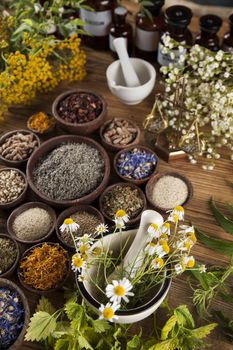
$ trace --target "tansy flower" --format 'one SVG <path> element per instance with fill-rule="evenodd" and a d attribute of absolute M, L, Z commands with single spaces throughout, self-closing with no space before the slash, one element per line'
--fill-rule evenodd
<path fill-rule="evenodd" d="M 70 232 L 75 233 L 80 226 L 75 222 L 74 221 L 74 220 L 70 218 L 66 218 L 63 223 L 60 227 L 60 231 L 62 232 L 66 231 L 67 232 L 72 231 Z"/>
<path fill-rule="evenodd" d="M 149 242 L 145 248 L 145 252 L 150 256 L 154 255 L 156 251 L 157 245 L 156 243 L 152 242 L 150 242 L 150 244 Z"/>
<path fill-rule="evenodd" d="M 152 260 L 151 264 L 154 269 L 158 269 L 163 267 L 164 265 L 164 260 L 161 258 L 156 258 Z"/>
<path fill-rule="evenodd" d="M 149 225 L 148 230 L 148 232 L 147 230 L 149 236 L 151 239 L 155 238 L 159 238 L 160 234 L 160 230 L 158 225 L 153 223 Z"/>
<path fill-rule="evenodd" d="M 112 284 L 108 284 L 106 288 L 106 294 L 109 299 L 110 297 L 110 301 L 113 302 L 115 302 L 120 304 L 122 298 L 127 304 L 129 301 L 130 300 L 126 297 L 129 296 L 134 296 L 134 293 L 130 292 L 130 291 L 133 287 L 129 280 L 128 279 L 124 277 L 123 279 L 118 281 L 114 280 L 113 279 Z"/>
<path fill-rule="evenodd" d="M 178 222 L 180 220 L 184 220 L 184 208 L 181 206 L 177 206 L 171 211 L 167 211 L 170 212 L 168 219 L 168 221 L 174 222 Z"/>
<path fill-rule="evenodd" d="M 81 272 L 82 272 L 82 270 L 86 268 L 86 262 L 81 255 L 80 255 L 76 253 L 72 257 L 71 267 L 74 272 L 78 271 Z"/>
<path fill-rule="evenodd" d="M 177 264 L 175 264 L 174 267 L 176 274 L 181 274 L 184 270 L 183 266 L 179 263 Z"/>
<path fill-rule="evenodd" d="M 116 309 L 117 311 L 120 307 L 120 305 L 118 304 L 112 303 L 114 304 L 108 303 L 105 305 L 101 304 L 99 311 L 101 312 L 101 316 L 100 314 L 99 319 L 105 319 L 109 321 L 110 322 L 112 322 L 118 319 L 119 318 L 115 315 Z"/>
<path fill-rule="evenodd" d="M 103 234 L 107 232 L 108 232 L 108 226 L 102 223 L 100 224 L 96 227 L 96 231 L 95 233 L 99 234 Z"/>
<path fill-rule="evenodd" d="M 203 263 L 199 268 L 199 272 L 201 273 L 205 273 L 207 270 L 205 265 Z"/>
<path fill-rule="evenodd" d="M 115 219 L 113 220 L 115 223 L 117 228 L 120 229 L 125 227 L 125 222 L 126 224 L 129 220 L 129 217 L 124 210 L 121 209 L 117 211 L 115 215 Z"/>
<path fill-rule="evenodd" d="M 160 228 L 161 234 L 161 235 L 165 234 L 169 236 L 170 234 L 170 223 L 166 222 L 164 223 L 163 224 Z"/>
<path fill-rule="evenodd" d="M 183 262 L 185 266 L 189 268 L 193 268 L 195 264 L 195 260 L 193 256 L 184 256 L 183 258 Z"/>

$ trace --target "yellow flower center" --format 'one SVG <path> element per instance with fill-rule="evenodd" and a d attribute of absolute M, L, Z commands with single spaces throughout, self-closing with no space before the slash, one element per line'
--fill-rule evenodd
<path fill-rule="evenodd" d="M 112 308 L 108 307 L 106 307 L 103 311 L 103 315 L 105 319 L 110 319 L 114 316 L 114 312 Z"/>
<path fill-rule="evenodd" d="M 160 245 L 167 244 L 166 240 L 164 239 L 160 239 L 159 242 Z"/>
<path fill-rule="evenodd" d="M 185 246 L 187 250 L 190 250 L 191 246 L 192 245 L 188 242 L 185 242 Z"/>
<path fill-rule="evenodd" d="M 85 245 L 81 245 L 79 248 L 81 254 L 84 254 L 88 249 L 87 245 L 83 244 Z"/>
<path fill-rule="evenodd" d="M 165 253 L 168 254 L 170 252 L 170 248 L 167 243 L 163 243 L 165 244 L 162 244 L 162 247 Z"/>
<path fill-rule="evenodd" d="M 73 265 L 78 268 L 82 267 L 83 263 L 83 259 L 80 257 L 79 257 L 75 254 L 74 256 L 73 254 L 72 261 Z"/>
<path fill-rule="evenodd" d="M 165 228 L 170 229 L 170 224 L 167 222 L 163 224 L 163 228 L 164 226 Z"/>
<path fill-rule="evenodd" d="M 184 208 L 181 206 L 177 206 L 173 209 L 176 211 L 180 212 L 184 212 Z"/>
<path fill-rule="evenodd" d="M 188 236 L 189 239 L 194 243 L 196 243 L 197 239 L 194 232 L 191 232 Z"/>
<path fill-rule="evenodd" d="M 123 217 L 127 214 L 126 213 L 125 211 L 121 209 L 122 210 L 118 210 L 116 213 L 116 217 L 122 218 Z"/>
<path fill-rule="evenodd" d="M 100 255 L 102 251 L 100 247 L 96 247 L 91 251 L 96 255 Z"/>
<path fill-rule="evenodd" d="M 67 225 L 73 224 L 74 223 L 73 219 L 69 218 L 68 218 L 64 220 L 64 224 Z"/>
<path fill-rule="evenodd" d="M 192 259 L 190 259 L 187 264 L 187 267 L 191 268 L 194 267 L 195 263 L 196 262 Z"/>
<path fill-rule="evenodd" d="M 155 259 L 157 264 L 158 264 L 160 268 L 164 265 L 164 260 L 161 258 L 157 258 Z"/>
<path fill-rule="evenodd" d="M 120 297 L 124 296 L 125 292 L 125 290 L 123 286 L 119 285 L 120 286 L 116 286 L 114 289 L 114 293 L 118 296 Z"/>
<path fill-rule="evenodd" d="M 154 228 L 156 231 L 158 229 L 158 225 L 156 224 L 152 224 L 154 223 L 150 224 L 150 227 Z"/>
<path fill-rule="evenodd" d="M 179 216 L 175 214 L 171 215 L 173 216 L 174 222 L 178 222 L 179 220 Z"/>
<path fill-rule="evenodd" d="M 159 241 L 163 241 L 168 239 L 167 233 L 166 235 L 165 233 L 160 236 L 162 239 Z"/>

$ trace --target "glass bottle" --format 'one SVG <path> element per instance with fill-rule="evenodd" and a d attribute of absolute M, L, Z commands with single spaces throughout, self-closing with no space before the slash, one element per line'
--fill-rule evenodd
<path fill-rule="evenodd" d="M 89 35 L 85 35 L 85 43 L 89 46 L 97 50 L 107 50 L 109 47 L 109 29 L 112 22 L 113 13 L 115 1 L 113 0 L 97 0 L 99 1 L 91 0 L 85 1 L 85 5 L 90 6 L 94 11 L 82 8 L 80 10 L 80 18 L 87 23 L 82 27 Z"/>
<path fill-rule="evenodd" d="M 109 31 L 109 46 L 112 54 L 114 58 L 118 58 L 113 42 L 114 39 L 119 37 L 123 37 L 125 40 L 126 46 L 129 54 L 133 53 L 132 52 L 132 47 L 133 35 L 132 28 L 130 24 L 126 22 L 126 18 L 128 11 L 123 7 L 119 6 L 115 8 L 114 13 L 113 23 L 112 24 Z"/>
<path fill-rule="evenodd" d="M 152 18 L 151 18 L 141 11 L 136 16 L 135 41 L 135 56 L 151 61 L 155 61 L 157 57 L 157 50 L 161 32 L 164 30 L 164 17 L 162 12 L 161 14 L 161 9 L 164 4 L 164 0 L 156 0 L 153 2 L 153 6 L 147 6 L 146 8 L 151 14 Z"/>
<path fill-rule="evenodd" d="M 218 16 L 210 14 L 209 15 L 205 15 L 200 17 L 200 27 L 201 31 L 200 34 L 198 34 L 196 38 L 195 43 L 207 48 L 208 49 L 214 51 L 218 51 L 220 48 L 219 39 L 217 35 L 217 33 L 219 30 L 222 24 L 222 19 Z"/>
<path fill-rule="evenodd" d="M 192 11 L 188 7 L 179 5 L 175 5 L 170 7 L 166 9 L 165 14 L 165 22 L 167 26 L 167 30 L 164 34 L 169 36 L 173 39 L 182 44 L 192 46 L 192 35 L 188 27 L 192 17 Z M 180 57 L 185 53 L 186 50 L 185 47 L 182 53 L 177 47 L 172 50 L 173 53 L 173 57 L 168 53 L 163 52 L 163 47 L 164 43 L 163 40 L 163 36 L 162 36 L 159 43 L 158 54 L 158 63 L 163 66 L 168 66 L 170 62 L 181 67 Z"/>
<path fill-rule="evenodd" d="M 229 18 L 230 30 L 229 32 L 225 33 L 222 45 L 222 50 L 226 52 L 233 52 L 233 14 L 231 14 Z"/>

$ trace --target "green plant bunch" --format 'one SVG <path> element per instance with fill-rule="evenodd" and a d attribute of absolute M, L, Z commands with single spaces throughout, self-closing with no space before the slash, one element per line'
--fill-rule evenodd
<path fill-rule="evenodd" d="M 131 326 L 111 324 L 104 320 L 99 320 L 87 306 L 78 303 L 77 294 L 74 293 L 73 297 L 69 299 L 61 309 L 56 310 L 47 298 L 42 297 L 39 302 L 35 312 L 30 321 L 25 338 L 25 340 L 30 341 L 44 342 L 46 349 L 63 350 L 80 350 L 84 349 L 95 350 L 173 350 L 190 350 L 197 349 L 206 345 L 203 339 L 215 328 L 216 324 L 212 323 L 202 327 L 196 328 L 193 318 L 186 305 L 182 305 L 173 310 L 169 308 L 169 313 L 170 317 L 166 322 L 162 328 L 160 336 L 153 334 L 148 337 L 144 337 L 141 330 L 138 334 L 132 334 Z"/>

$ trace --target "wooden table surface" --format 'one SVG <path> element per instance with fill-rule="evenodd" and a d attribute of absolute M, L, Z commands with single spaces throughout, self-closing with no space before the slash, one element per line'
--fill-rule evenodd
<path fill-rule="evenodd" d="M 0 126 L 1 131 L 8 131 L 21 128 L 26 128 L 26 124 L 27 118 L 35 112 L 42 110 L 47 112 L 51 112 L 51 106 L 55 97 L 60 93 L 74 87 L 94 90 L 102 94 L 106 99 L 108 106 L 108 118 L 119 117 L 132 118 L 141 128 L 144 116 L 150 111 L 153 101 L 153 94 L 140 104 L 135 106 L 130 106 L 124 105 L 120 102 L 112 95 L 107 86 L 105 75 L 106 68 L 113 61 L 109 53 L 97 52 L 86 48 L 88 61 L 87 64 L 87 75 L 84 81 L 73 83 L 67 83 L 57 88 L 53 91 L 40 96 L 37 99 L 32 105 L 26 107 L 22 106 L 11 108 L 11 112 L 6 116 L 5 120 Z M 224 155 L 217 163 L 215 170 L 211 172 L 203 171 L 199 165 L 192 165 L 185 160 L 181 160 L 168 164 L 161 160 L 159 163 L 159 171 L 174 169 L 187 176 L 193 184 L 194 191 L 194 195 L 186 211 L 186 218 L 192 221 L 195 226 L 211 235 L 215 237 L 233 239 L 222 230 L 216 223 L 210 211 L 208 203 L 212 195 L 220 203 L 227 201 L 233 201 L 233 192 L 226 183 L 226 179 L 233 179 L 233 162 L 227 159 L 227 155 Z M 191 291 L 185 279 L 183 278 L 178 278 L 173 281 L 171 289 L 169 293 L 169 300 L 172 306 L 177 306 L 180 304 L 188 304 L 193 312 L 191 301 Z M 225 257 L 212 251 L 197 243 L 193 250 L 196 259 L 206 264 L 226 264 L 229 260 Z M 220 331 L 215 330 L 209 338 L 211 344 L 210 349 L 231 350 L 233 347 L 223 336 Z M 230 305 L 217 300 L 215 303 L 216 308 L 220 309 L 230 316 L 233 312 Z M 30 303 L 32 314 L 38 300 L 38 296 L 25 291 Z M 44 349 L 39 344 L 25 343 L 19 349 Z M 147 320 L 140 324 L 145 327 L 152 328 L 151 320 Z M 0 217 L 3 225 L 9 213 L 2 212 Z M 57 129 L 55 133 L 60 134 L 65 133 Z M 52 296 L 53 301 L 55 302 L 56 297 Z M 160 89 L 157 83 L 156 90 Z M 17 281 L 16 277 L 12 278 Z"/>

